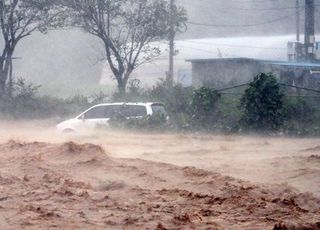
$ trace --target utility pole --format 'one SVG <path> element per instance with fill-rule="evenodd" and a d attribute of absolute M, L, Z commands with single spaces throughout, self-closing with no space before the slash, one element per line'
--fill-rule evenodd
<path fill-rule="evenodd" d="M 315 28 L 314 30 L 315 24 L 315 16 L 314 18 L 315 9 L 314 0 L 305 0 L 305 59 L 310 62 L 314 61 L 315 57 L 314 53 L 315 33 Z"/>
<path fill-rule="evenodd" d="M 174 40 L 175 40 L 174 21 L 174 8 L 175 0 L 170 0 L 170 12 L 171 10 L 170 17 L 171 17 L 170 21 L 170 25 L 169 44 L 169 70 L 167 76 L 167 77 L 171 84 L 173 84 L 174 74 L 174 56 L 175 50 L 174 52 L 175 47 Z"/>
<path fill-rule="evenodd" d="M 299 42 L 300 42 L 300 4 L 299 0 L 296 0 L 296 41 Z"/>

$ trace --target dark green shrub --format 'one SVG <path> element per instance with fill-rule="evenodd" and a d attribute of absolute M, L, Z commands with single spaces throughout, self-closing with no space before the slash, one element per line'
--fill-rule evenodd
<path fill-rule="evenodd" d="M 316 113 L 316 109 L 315 105 L 312 104 L 311 101 L 301 97 L 292 97 L 290 98 L 286 98 L 284 101 L 284 105 L 283 112 L 286 119 L 287 120 L 294 120 L 304 122 L 310 122 L 314 121 Z"/>
<path fill-rule="evenodd" d="M 141 81 L 137 79 L 133 79 L 128 82 L 128 85 L 126 93 L 124 94 L 117 91 L 111 96 L 111 101 L 114 102 L 144 102 L 148 101 L 148 97 L 145 92 L 145 89 L 141 87 Z"/>
<path fill-rule="evenodd" d="M 71 116 L 75 115 L 81 111 L 88 108 L 90 104 L 87 97 L 81 96 L 75 96 L 71 98 L 65 99 L 58 98 L 46 96 L 38 96 L 38 89 L 41 87 L 28 83 L 26 83 L 24 79 L 19 79 L 13 83 L 13 88 L 12 95 L 8 95 L 4 97 L 0 98 L 0 105 L 1 117 L 11 119 L 43 119 L 54 117 L 64 117 Z"/>
<path fill-rule="evenodd" d="M 146 90 L 146 96 L 149 101 L 160 102 L 164 104 L 168 113 L 170 117 L 171 128 L 178 130 L 182 129 L 186 129 L 190 127 L 191 113 L 190 109 L 190 105 L 192 98 L 193 88 L 185 88 L 178 84 L 173 84 L 169 80 L 161 79 L 155 86 L 150 89 Z"/>
<path fill-rule="evenodd" d="M 154 87 L 146 91 L 147 96 L 150 100 L 154 101 L 161 102 L 165 105 L 167 110 L 170 114 L 187 113 L 190 111 L 190 103 L 192 96 L 193 89 L 191 88 L 185 88 L 181 86 L 183 85 L 177 84 L 172 85 L 170 81 L 165 79 L 161 79 Z"/>
<path fill-rule="evenodd" d="M 37 109 L 37 102 L 36 95 L 40 87 L 32 84 L 27 83 L 24 79 L 20 78 L 13 82 L 12 88 L 11 95 L 6 95 L 1 98 L 0 104 L 2 116 L 12 118 L 16 118 L 21 116 L 26 118 L 30 116 L 32 112 Z"/>
<path fill-rule="evenodd" d="M 276 79 L 272 74 L 259 73 L 249 85 L 241 99 L 241 105 L 243 112 L 242 120 L 244 128 L 259 131 L 274 131 L 279 130 L 284 121 L 283 116 L 283 99 L 284 95 L 281 93 L 279 85 Z"/>
<path fill-rule="evenodd" d="M 304 97 L 289 97 L 285 98 L 284 105 L 284 110 L 285 121 L 283 126 L 283 130 L 286 134 L 295 135 L 320 135 L 320 111 L 318 103 L 318 99 L 314 99 L 310 97 L 302 98 Z"/>
<path fill-rule="evenodd" d="M 203 87 L 199 89 L 194 91 L 193 94 L 191 104 L 191 108 L 193 125 L 195 125 L 201 127 L 205 127 L 208 129 L 214 125 L 215 121 L 215 115 L 216 105 L 221 95 L 216 91 L 210 88 Z"/>
<path fill-rule="evenodd" d="M 239 108 L 240 99 L 236 97 L 232 96 L 230 97 L 226 95 L 225 95 L 219 99 L 216 106 L 214 130 L 220 131 L 224 133 L 236 133 L 241 130 L 240 129 L 239 123 L 241 119 L 241 112 Z"/>
<path fill-rule="evenodd" d="M 89 97 L 90 99 L 90 104 L 95 105 L 95 104 L 104 103 L 108 101 L 109 97 L 110 96 L 102 91 L 99 92 L 94 94 Z"/>

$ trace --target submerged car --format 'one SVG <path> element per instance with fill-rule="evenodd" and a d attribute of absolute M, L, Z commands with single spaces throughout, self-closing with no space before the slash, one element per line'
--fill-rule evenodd
<path fill-rule="evenodd" d="M 159 103 L 109 103 L 105 104 L 99 104 L 94 106 L 83 112 L 79 115 L 74 118 L 68 120 L 61 123 L 56 126 L 58 132 L 63 133 L 75 133 L 88 130 L 91 130 L 100 126 L 108 126 L 110 119 L 121 116 L 127 119 L 137 119 L 158 114 L 163 115 L 167 117 L 167 114 L 163 104 Z"/>

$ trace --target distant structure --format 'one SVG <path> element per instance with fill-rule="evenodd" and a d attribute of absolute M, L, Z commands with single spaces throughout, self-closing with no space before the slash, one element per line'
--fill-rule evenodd
<path fill-rule="evenodd" d="M 204 86 L 211 87 L 217 89 L 233 86 L 250 82 L 258 73 L 265 72 L 265 73 L 272 72 L 279 80 L 281 82 L 289 85 L 303 87 L 316 89 L 320 89 L 320 64 L 314 63 L 291 62 L 287 61 L 275 61 L 246 58 L 217 58 L 215 59 L 192 59 L 187 61 L 192 63 L 192 85 L 197 88 Z"/>
<path fill-rule="evenodd" d="M 305 0 L 305 22 L 304 29 L 305 27 L 304 36 L 304 40 L 303 44 L 300 40 L 300 9 L 299 0 L 296 1 L 297 14 L 296 18 L 297 23 L 296 28 L 296 42 L 288 42 L 287 49 L 288 47 L 288 60 L 294 62 L 303 62 L 320 63 L 320 42 L 317 42 L 315 38 L 315 7 L 314 0 Z"/>
<path fill-rule="evenodd" d="M 304 40 L 300 42 L 300 7 L 299 0 L 296 0 L 297 15 L 296 20 L 297 27 L 296 42 L 287 42 L 287 61 L 278 59 L 272 60 L 263 60 L 256 58 L 239 57 L 233 58 L 217 58 L 189 59 L 187 61 L 192 63 L 192 84 L 194 87 L 209 86 L 217 89 L 246 83 L 251 81 L 258 73 L 263 72 L 267 73 L 271 72 L 278 78 L 280 82 L 293 86 L 303 87 L 320 90 L 320 42 L 317 42 L 315 38 L 315 7 L 314 0 L 305 0 L 305 9 Z"/>

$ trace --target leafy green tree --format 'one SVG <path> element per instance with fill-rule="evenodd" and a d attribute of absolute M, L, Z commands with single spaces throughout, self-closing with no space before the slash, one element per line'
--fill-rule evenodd
<path fill-rule="evenodd" d="M 61 0 L 65 5 L 71 9 L 70 17 L 72 25 L 81 28 L 85 31 L 99 38 L 103 42 L 106 59 L 117 83 L 119 92 L 125 94 L 127 84 L 131 74 L 137 67 L 151 60 L 160 55 L 160 50 L 158 46 L 153 43 L 167 38 L 170 33 L 171 23 L 175 24 L 174 31 L 179 31 L 185 26 L 186 16 L 185 10 L 176 6 L 170 8 L 170 1 L 166 0 L 89 0 Z"/>
<path fill-rule="evenodd" d="M 241 99 L 241 105 L 243 112 L 242 120 L 247 128 L 255 130 L 270 131 L 274 131 L 279 129 L 283 123 L 283 98 L 284 96 L 280 89 L 279 85 L 276 78 L 271 74 L 259 73 L 249 85 Z"/>

